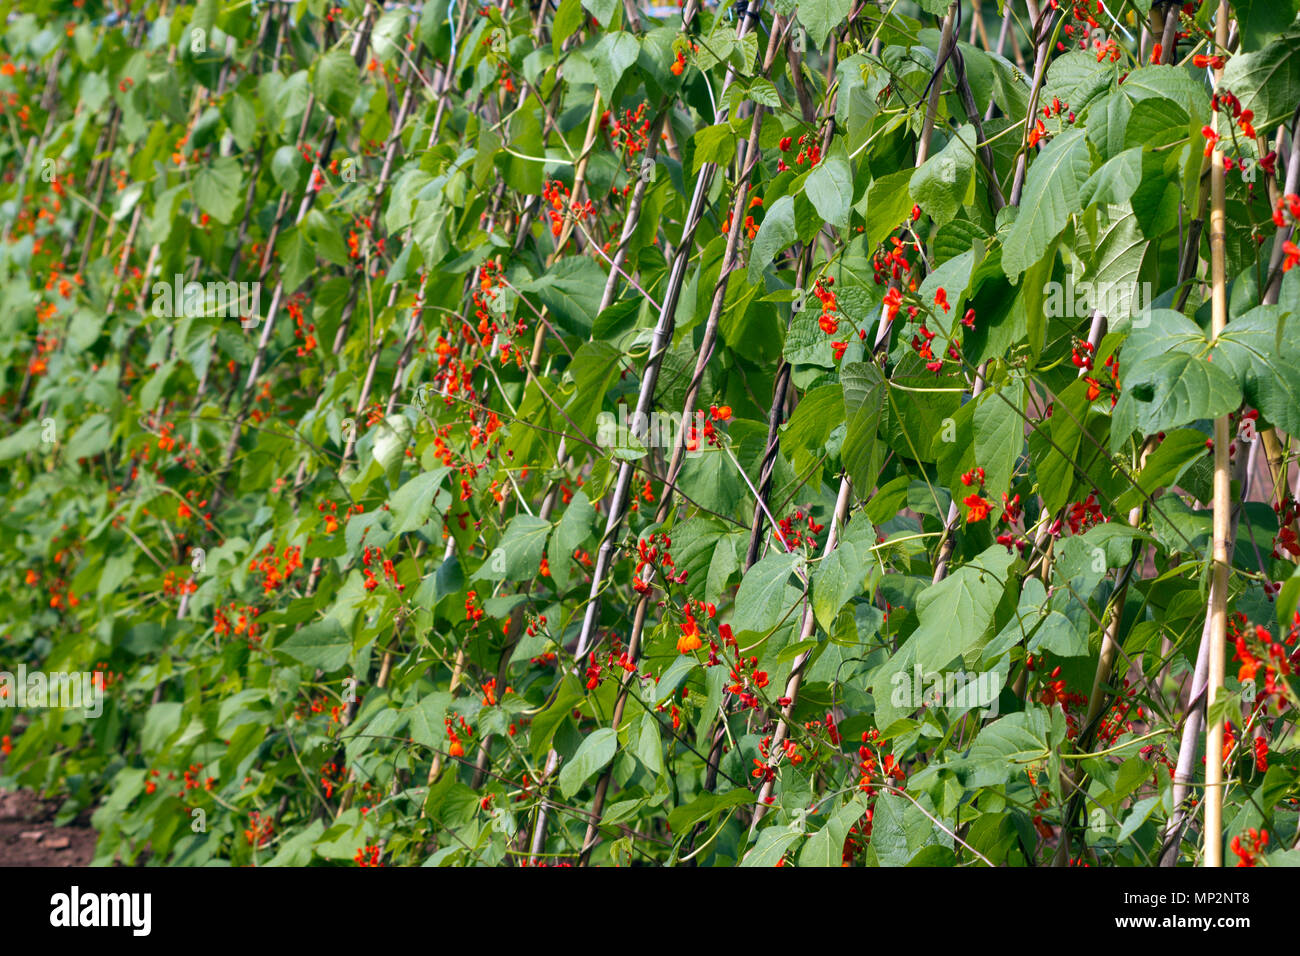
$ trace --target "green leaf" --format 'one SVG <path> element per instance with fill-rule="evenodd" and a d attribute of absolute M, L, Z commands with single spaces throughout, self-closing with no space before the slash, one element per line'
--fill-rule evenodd
<path fill-rule="evenodd" d="M 802 835 L 801 831 L 787 827 L 772 826 L 760 831 L 754 847 L 742 858 L 739 867 L 773 867 L 778 864 L 792 843 Z"/>
<path fill-rule="evenodd" d="M 693 141 L 695 147 L 692 172 L 696 173 L 706 163 L 712 163 L 716 165 L 726 165 L 734 158 L 736 149 L 736 135 L 729 124 L 724 123 L 705 127 L 696 132 Z"/>
<path fill-rule="evenodd" d="M 925 673 L 939 671 L 953 660 L 979 645 L 985 633 L 993 622 L 993 614 L 1009 584 L 1008 572 L 1015 558 L 1003 546 L 995 544 L 940 581 L 921 592 L 916 609 L 920 624 L 907 643 L 915 645 L 915 659 Z M 954 634 L 954 622 L 960 622 L 960 629 Z"/>
<path fill-rule="evenodd" d="M 878 436 L 878 430 L 885 405 L 887 386 L 879 367 L 871 363 L 849 363 L 840 370 L 848 425 L 841 453 L 846 468 L 859 498 L 867 498 L 876 484 L 884 456 L 884 447 Z"/>
<path fill-rule="evenodd" d="M 823 47 L 832 31 L 844 21 L 852 10 L 852 0 L 801 0 L 795 8 L 799 21 L 806 29 L 812 44 L 819 48 Z"/>
<path fill-rule="evenodd" d="M 1151 324 L 1132 333 L 1120 353 L 1124 371 L 1124 387 L 1113 412 L 1110 445 L 1116 452 L 1136 429 L 1144 436 L 1186 425 L 1201 419 L 1211 419 L 1235 409 L 1242 403 L 1242 391 L 1237 379 L 1222 362 L 1214 363 L 1208 357 L 1209 345 L 1202 330 L 1179 313 L 1168 310 L 1154 310 L 1149 315 Z"/>
<path fill-rule="evenodd" d="M 1128 202 L 1140 184 L 1142 177 L 1142 148 L 1138 146 L 1122 151 L 1104 163 L 1089 178 L 1080 190 L 1080 201 L 1083 206 L 1094 204 L 1106 204 L 1121 205 Z"/>
<path fill-rule="evenodd" d="M 64 451 L 65 456 L 72 461 L 97 456 L 111 445 L 112 421 L 108 416 L 102 413 L 98 413 L 86 419 L 69 439 Z"/>
<path fill-rule="evenodd" d="M 558 778 L 558 782 L 561 793 L 567 799 L 573 796 L 589 778 L 603 769 L 613 758 L 617 748 L 617 734 L 613 728 L 600 728 L 584 738 L 576 753 L 562 766 Z"/>
<path fill-rule="evenodd" d="M 430 518 L 432 509 L 432 497 L 450 470 L 445 467 L 441 467 L 417 476 L 404 483 L 392 497 L 390 504 L 394 519 L 394 534 L 402 534 L 419 528 Z"/>
<path fill-rule="evenodd" d="M 612 98 L 615 88 L 625 72 L 638 58 L 640 48 L 635 38 L 630 33 L 607 33 L 600 41 L 592 52 L 592 64 L 598 86 L 608 102 Z"/>
<path fill-rule="evenodd" d="M 433 691 L 423 696 L 411 710 L 409 724 L 412 739 L 418 744 L 435 749 L 441 748 L 446 736 L 444 720 L 450 709 L 453 699 L 450 693 L 443 691 Z"/>
<path fill-rule="evenodd" d="M 591 258 L 583 256 L 561 258 L 548 272 L 537 280 L 522 287 L 525 291 L 535 291 L 545 306 L 555 315 L 564 331 L 585 337 L 589 335 L 593 321 L 598 311 L 605 282 L 605 273 Z"/>
<path fill-rule="evenodd" d="M 553 701 L 533 719 L 529 735 L 529 747 L 535 761 L 541 761 L 547 753 L 557 730 L 569 716 L 575 705 L 583 700 L 583 694 L 573 679 L 568 677 L 561 685 Z"/>
<path fill-rule="evenodd" d="M 277 645 L 275 649 L 304 664 L 328 672 L 336 671 L 347 663 L 352 649 L 352 641 L 338 620 L 331 617 L 310 624 L 297 631 L 286 640 Z"/>
<path fill-rule="evenodd" d="M 1116 843 L 1121 844 L 1128 840 L 1147 819 L 1153 809 L 1160 805 L 1162 796 L 1158 794 L 1138 801 L 1134 804 L 1129 814 L 1125 820 L 1116 838 Z"/>
<path fill-rule="evenodd" d="M 569 37 L 582 28 L 584 22 L 583 5 L 579 0 L 562 0 L 555 14 L 552 24 L 552 51 L 558 55 L 563 48 L 564 43 Z"/>
<path fill-rule="evenodd" d="M 360 98 L 361 86 L 358 68 L 351 54 L 343 49 L 335 49 L 316 60 L 314 68 L 313 92 L 334 116 L 343 117 L 350 113 L 354 103 Z"/>
<path fill-rule="evenodd" d="M 1084 130 L 1072 129 L 1057 135 L 1030 166 L 1026 177 L 1020 212 L 1007 233 L 1003 248 L 1002 265 L 1008 277 L 1014 279 L 1040 259 L 1068 223 L 1070 215 L 1081 211 L 1080 189 L 1090 174 L 1091 162 Z"/>
<path fill-rule="evenodd" d="M 778 254 L 798 240 L 798 234 L 795 222 L 794 199 L 790 196 L 782 196 L 767 209 L 753 243 L 748 270 L 749 283 L 757 285 L 762 282 L 763 273 Z"/>
<path fill-rule="evenodd" d="M 1256 407 L 1268 422 L 1289 434 L 1300 434 L 1300 320 L 1280 306 L 1261 306 L 1231 320 L 1218 340 L 1214 351 L 1215 361 L 1229 365 L 1243 389 L 1247 403 Z"/>
<path fill-rule="evenodd" d="M 1266 135 L 1277 125 L 1290 117 L 1300 99 L 1300 29 L 1290 29 L 1261 50 L 1234 54 L 1229 58 L 1220 86 L 1233 92 L 1240 101 L 1243 110 L 1252 110 L 1255 114 L 1253 124 L 1260 135 Z M 1228 121 L 1221 118 L 1220 123 L 1224 124 Z"/>
<path fill-rule="evenodd" d="M 674 808 L 668 815 L 669 830 L 676 836 L 680 838 L 699 822 L 710 818 L 719 812 L 737 806 L 746 806 L 755 803 L 754 792 L 739 786 L 721 795 L 708 792 L 702 793 L 689 803 Z"/>
<path fill-rule="evenodd" d="M 519 514 L 512 518 L 498 545 L 488 556 L 477 576 L 486 580 L 523 580 L 531 578 L 538 573 L 547 538 L 551 528 L 550 522 L 539 517 L 526 514 Z"/>
<path fill-rule="evenodd" d="M 873 810 L 872 831 L 868 862 L 882 867 L 899 867 L 907 865 L 927 846 L 952 846 L 952 838 L 937 828 L 923 812 L 903 797 L 887 792 L 879 796 Z"/>
<path fill-rule="evenodd" d="M 735 609 L 731 623 L 735 632 L 750 631 L 764 633 L 775 627 L 778 622 L 802 597 L 802 589 L 788 583 L 803 559 L 796 553 L 770 554 L 751 567 L 743 578 L 735 600 Z"/>
<path fill-rule="evenodd" d="M 1300 13 L 1300 0 L 1234 0 L 1233 8 L 1241 33 L 1240 50 L 1260 50 L 1295 21 Z"/>
<path fill-rule="evenodd" d="M 231 222 L 235 212 L 243 206 L 244 194 L 241 171 L 238 160 L 232 157 L 223 157 L 202 168 L 193 181 L 193 195 L 200 209 L 219 222 L 225 224 Z"/>
<path fill-rule="evenodd" d="M 872 250 L 909 217 L 913 203 L 909 188 L 914 174 L 912 170 L 904 169 L 874 179 L 868 188 L 866 196 L 866 247 Z"/>
<path fill-rule="evenodd" d="M 852 173 L 847 160 L 837 155 L 830 155 L 809 174 L 804 186 L 805 192 L 821 217 L 827 222 L 843 227 L 848 227 L 853 197 Z"/>
<path fill-rule="evenodd" d="M 828 633 L 840 610 L 848 600 L 862 592 L 867 574 L 873 565 L 870 547 L 874 540 L 874 532 L 865 518 L 859 518 L 849 525 L 850 530 L 821 562 L 813 576 L 813 606 L 816 620 Z M 859 525 L 865 526 L 861 531 Z"/>
<path fill-rule="evenodd" d="M 614 14 L 618 7 L 618 0 L 582 0 L 582 6 L 605 28 L 609 27 Z"/>
<path fill-rule="evenodd" d="M 964 204 L 974 200 L 974 184 L 976 135 L 973 126 L 967 125 L 957 130 L 944 147 L 918 168 L 910 178 L 909 190 L 918 205 L 940 225 L 954 218 Z"/>
<path fill-rule="evenodd" d="M 663 751 L 659 725 L 651 713 L 647 712 L 642 715 L 640 732 L 635 751 L 636 757 L 652 775 L 658 776 L 664 772 Z"/>
<path fill-rule="evenodd" d="M 1010 491 L 1012 477 L 1024 447 L 1026 390 L 1020 380 L 1013 380 L 1010 384 L 1000 389 L 986 391 L 977 404 L 974 412 L 975 462 L 985 469 L 985 497 L 994 502 L 999 501 L 1001 495 Z"/>

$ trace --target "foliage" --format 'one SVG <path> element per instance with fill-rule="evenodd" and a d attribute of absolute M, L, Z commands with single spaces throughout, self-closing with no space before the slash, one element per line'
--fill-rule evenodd
<path fill-rule="evenodd" d="M 1225 830 L 1241 862 L 1293 863 L 1300 779 L 1295 768 L 1296 506 L 1286 479 L 1300 412 L 1300 251 L 1287 241 L 1300 210 L 1275 144 L 1294 135 L 1300 76 L 1294 4 L 1238 3 L 1240 49 L 1215 49 L 1216 3 L 1185 4 L 1174 50 L 1139 47 L 1145 3 L 1048 5 L 1040 37 L 1016 2 L 1006 52 L 965 42 L 974 9 L 958 3 L 957 56 L 944 46 L 946 3 L 759 2 L 662 17 L 613 0 L 528 4 L 185 3 L 26 0 L 3 6 L 0 291 L 0 496 L 0 660 L 8 672 L 95 672 L 103 709 L 0 707 L 1 783 L 61 795 L 63 820 L 94 806 L 99 862 L 448 865 L 567 862 L 726 865 L 1150 865 L 1161 855 L 1209 586 L 1212 419 L 1232 415 L 1238 520 L 1227 604 L 1236 645 L 1220 710 L 1229 720 Z M 1210 333 L 1209 153 L 1216 142 L 1231 161 L 1227 189 L 1228 329 Z M 1199 861 L 1202 829 L 1194 810 L 1172 857 Z"/>

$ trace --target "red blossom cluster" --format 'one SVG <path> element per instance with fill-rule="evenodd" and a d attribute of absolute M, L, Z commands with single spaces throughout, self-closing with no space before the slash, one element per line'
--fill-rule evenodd
<path fill-rule="evenodd" d="M 810 141 L 816 138 L 811 134 L 803 134 L 798 137 L 797 142 L 799 149 L 794 162 L 796 166 L 803 165 L 806 160 L 810 168 L 815 167 L 820 161 L 822 157 L 821 149 L 817 142 Z M 790 136 L 786 136 L 780 139 L 778 146 L 782 153 L 789 153 L 797 143 Z M 783 156 L 778 162 L 778 172 L 784 172 L 790 168 Z"/>
<path fill-rule="evenodd" d="M 800 547 L 814 549 L 817 545 L 816 536 L 824 530 L 825 524 L 816 522 L 811 513 L 810 505 L 803 508 L 798 508 L 791 514 L 779 520 L 777 534 L 782 544 L 787 551 Z M 796 527 L 796 523 L 806 522 L 806 531 L 802 531 Z"/>
<path fill-rule="evenodd" d="M 1252 827 L 1246 831 L 1247 842 L 1243 843 L 1240 836 L 1234 836 L 1230 845 L 1232 851 L 1239 859 L 1236 867 L 1252 867 L 1257 865 L 1258 858 L 1269 841 L 1269 833 L 1265 830 L 1257 830 Z"/>
<path fill-rule="evenodd" d="M 262 817 L 260 813 L 254 810 L 249 813 L 249 826 L 243 831 L 245 839 L 249 845 L 258 848 L 265 847 L 273 837 L 275 832 L 274 820 L 269 817 Z"/>
<path fill-rule="evenodd" d="M 260 572 L 263 576 L 262 585 L 264 594 L 271 594 L 288 581 L 294 572 L 303 566 L 301 548 L 297 546 L 286 546 L 277 558 L 275 544 L 268 544 L 263 550 L 260 558 L 254 557 L 247 568 L 250 573 Z"/>
<path fill-rule="evenodd" d="M 648 581 L 642 577 L 642 570 L 649 565 L 659 572 L 664 580 L 682 584 L 686 582 L 687 574 L 684 570 L 675 574 L 676 570 L 670 550 L 672 542 L 667 533 L 655 532 L 647 539 L 640 539 L 637 543 L 637 560 L 632 581 L 634 590 L 640 594 L 648 592 L 650 588 Z"/>

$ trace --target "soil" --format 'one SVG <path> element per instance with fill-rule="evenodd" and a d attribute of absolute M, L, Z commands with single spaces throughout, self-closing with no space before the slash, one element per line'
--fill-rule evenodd
<path fill-rule="evenodd" d="M 89 822 L 89 811 L 69 825 L 57 827 L 52 824 L 58 808 L 57 802 L 42 800 L 30 791 L 13 792 L 0 790 L 0 867 L 83 867 L 88 865 L 94 856 L 96 834 Z"/>

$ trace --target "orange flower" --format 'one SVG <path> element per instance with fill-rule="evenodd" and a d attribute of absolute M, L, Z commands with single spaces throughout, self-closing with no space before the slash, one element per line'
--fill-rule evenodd
<path fill-rule="evenodd" d="M 902 300 L 902 294 L 897 288 L 890 288 L 886 293 L 883 300 L 886 308 L 887 321 L 892 321 L 897 314 L 901 306 Z"/>
<path fill-rule="evenodd" d="M 339 524 L 337 518 L 333 515 L 325 515 L 325 529 L 326 533 L 332 534 L 337 531 Z"/>
<path fill-rule="evenodd" d="M 685 622 L 682 626 L 682 632 L 677 641 L 677 648 L 680 654 L 686 654 L 698 649 L 702 646 L 698 626 L 693 616 L 688 611 Z"/>
<path fill-rule="evenodd" d="M 1292 241 L 1287 240 L 1282 246 L 1284 254 L 1283 269 L 1284 272 L 1288 271 L 1293 267 L 1300 264 L 1300 248 Z"/>
<path fill-rule="evenodd" d="M 973 494 L 968 496 L 964 499 L 964 503 L 968 506 L 969 510 L 967 516 L 968 524 L 985 520 L 989 514 L 989 503 L 978 494 Z"/>
<path fill-rule="evenodd" d="M 685 68 L 685 62 L 683 54 L 679 50 L 676 55 L 676 59 L 670 68 L 671 72 L 676 76 L 680 76 Z"/>

